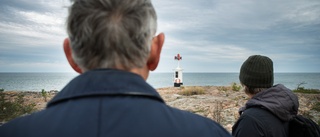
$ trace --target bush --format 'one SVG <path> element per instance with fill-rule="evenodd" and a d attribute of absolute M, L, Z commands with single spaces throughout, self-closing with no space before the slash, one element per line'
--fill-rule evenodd
<path fill-rule="evenodd" d="M 41 94 L 44 99 L 45 102 L 47 102 L 47 98 L 48 96 L 47 92 L 43 89 L 42 88 Z"/>
<path fill-rule="evenodd" d="M 298 88 L 293 90 L 293 92 L 299 93 L 314 94 L 320 94 L 320 90 L 318 89 L 305 89 L 304 87 L 300 87 Z"/>
<path fill-rule="evenodd" d="M 177 94 L 189 96 L 194 95 L 204 94 L 205 92 L 204 88 L 202 87 L 198 87 L 195 86 L 191 87 L 184 87 L 181 92 L 180 92 Z"/>
<path fill-rule="evenodd" d="M 314 94 L 319 94 L 320 92 L 320 90 L 318 89 L 304 89 L 306 88 L 300 85 L 308 84 L 306 82 L 302 82 L 298 84 L 297 83 L 297 88 L 292 91 L 295 92 L 299 93 Z"/>
<path fill-rule="evenodd" d="M 36 104 L 34 103 L 30 104 L 26 104 L 26 103 L 23 97 L 24 97 L 24 95 L 23 93 L 19 93 L 15 96 L 11 97 L 7 96 L 9 95 L 5 93 L 1 89 L 0 94 L 0 122 L 3 122 L 8 121 L 17 117 L 34 112 L 35 111 L 37 110 L 35 108 Z"/>
<path fill-rule="evenodd" d="M 237 85 L 237 83 L 233 82 L 232 85 L 232 90 L 235 91 L 240 91 L 241 87 L 241 85 Z"/>

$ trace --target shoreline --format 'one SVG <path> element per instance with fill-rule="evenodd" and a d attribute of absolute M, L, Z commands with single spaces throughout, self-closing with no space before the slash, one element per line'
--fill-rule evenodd
<path fill-rule="evenodd" d="M 187 85 L 189 86 L 181 85 L 182 88 L 183 87 L 228 87 L 232 86 L 233 83 L 235 83 L 235 82 L 231 82 L 230 84 L 226 85 L 217 85 L 219 86 L 215 85 Z M 3 92 L 27 92 L 34 93 L 32 92 L 39 93 L 37 92 L 41 93 L 42 90 L 8 90 L 1 88 L 0 87 L 0 91 L 3 90 L 5 91 Z M 155 88 L 156 87 L 152 87 L 158 91 L 160 88 L 160 90 L 164 89 L 179 88 L 181 88 L 179 87 L 173 87 L 173 84 L 172 86 L 161 87 Z M 60 91 L 56 89 L 46 90 L 44 91 L 52 93 L 56 93 L 60 92 Z M 320 94 L 320 88 L 309 88 L 302 86 L 300 87 L 303 87 L 305 89 L 317 90 Z M 289 89 L 293 91 L 294 90 L 297 88 L 291 89 L 290 87 Z M 235 84 L 239 85 L 239 83 L 237 83 Z"/>
<path fill-rule="evenodd" d="M 166 104 L 172 107 L 191 112 L 206 117 L 215 121 L 219 123 L 230 132 L 233 125 L 239 117 L 238 109 L 244 105 L 248 99 L 247 95 L 240 91 L 233 91 L 231 86 L 185 86 L 183 87 L 171 87 L 157 88 L 156 90 L 164 100 Z M 299 110 L 299 114 L 306 115 L 310 116 L 316 122 L 320 121 L 320 112 L 312 109 L 313 105 L 320 102 L 320 94 L 314 94 L 294 93 L 298 96 L 300 105 Z M 24 100 L 28 103 L 35 103 L 35 109 L 40 110 L 45 109 L 47 102 L 51 100 L 59 91 L 52 90 L 47 93 L 46 100 L 48 101 L 46 102 L 41 92 L 25 91 L 4 91 L 9 97 L 13 97 L 19 93 L 24 93 Z M 186 89 L 191 87 L 196 87 L 201 89 L 204 93 L 193 95 L 181 95 L 181 92 Z"/>

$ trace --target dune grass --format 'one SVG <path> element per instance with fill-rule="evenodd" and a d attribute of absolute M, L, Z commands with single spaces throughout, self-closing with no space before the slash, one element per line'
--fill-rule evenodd
<path fill-rule="evenodd" d="M 186 87 L 185 86 L 181 87 L 181 91 L 177 94 L 188 96 L 196 95 L 205 94 L 205 90 L 204 87 L 196 86 L 190 86 Z"/>

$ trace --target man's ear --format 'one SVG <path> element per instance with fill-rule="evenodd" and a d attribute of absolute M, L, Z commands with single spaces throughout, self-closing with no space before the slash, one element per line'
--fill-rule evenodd
<path fill-rule="evenodd" d="M 67 37 L 64 41 L 63 46 L 66 57 L 71 67 L 77 72 L 81 74 L 82 72 L 82 71 L 79 66 L 75 63 L 72 57 L 72 52 L 70 42 L 68 38 Z"/>
<path fill-rule="evenodd" d="M 152 41 L 151 49 L 148 61 L 147 63 L 148 69 L 152 71 L 156 69 L 159 63 L 161 51 L 164 43 L 165 37 L 164 33 L 160 33 L 160 34 L 154 37 Z"/>

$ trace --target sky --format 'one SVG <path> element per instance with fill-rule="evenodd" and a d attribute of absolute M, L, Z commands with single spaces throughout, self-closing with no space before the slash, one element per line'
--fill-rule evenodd
<path fill-rule="evenodd" d="M 269 57 L 274 61 L 274 72 L 320 72 L 320 0 L 314 0 L 196 0 L 152 0 L 158 16 L 158 28 L 157 33 L 163 32 L 166 37 L 159 64 L 156 72 L 171 72 L 176 68 L 178 63 L 174 58 L 178 53 L 183 57 L 179 63 L 185 72 L 239 72 L 242 63 L 251 55 L 264 55 Z M 62 49 L 63 40 L 67 37 L 65 21 L 68 13 L 68 7 L 71 3 L 67 0 L 0 0 L 0 72 L 73 72 L 66 59 Z"/>

